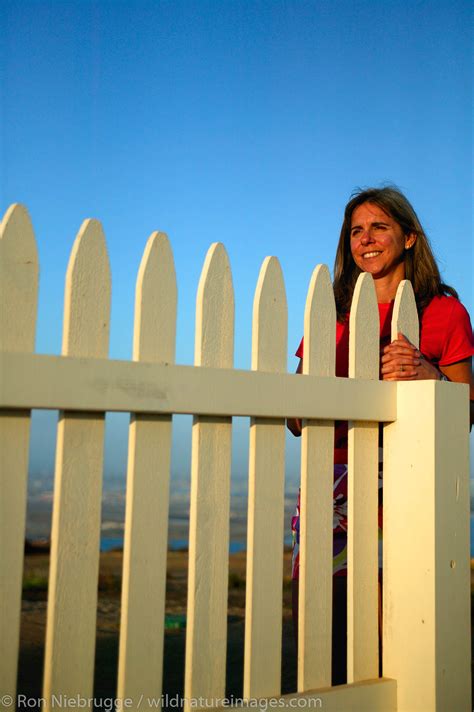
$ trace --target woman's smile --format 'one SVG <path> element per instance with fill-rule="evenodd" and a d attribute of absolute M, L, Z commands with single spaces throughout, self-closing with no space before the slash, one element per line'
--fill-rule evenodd
<path fill-rule="evenodd" d="M 364 253 L 362 256 L 364 260 L 376 257 L 382 253 L 379 251 L 374 251 L 372 252 Z"/>

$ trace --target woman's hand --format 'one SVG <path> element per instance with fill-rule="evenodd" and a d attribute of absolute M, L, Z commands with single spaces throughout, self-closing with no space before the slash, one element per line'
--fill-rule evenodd
<path fill-rule="evenodd" d="M 400 332 L 397 339 L 383 349 L 381 360 L 381 375 L 383 380 L 393 381 L 424 380 L 439 380 L 441 376 L 440 371 L 427 360 L 423 356 L 419 350 Z"/>

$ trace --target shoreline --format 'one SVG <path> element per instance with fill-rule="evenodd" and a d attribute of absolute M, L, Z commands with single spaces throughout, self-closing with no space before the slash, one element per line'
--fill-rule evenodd
<path fill-rule="evenodd" d="M 46 538 L 41 538 L 35 539 L 26 537 L 25 540 L 25 547 L 24 551 L 25 555 L 50 554 L 50 539 Z M 124 541 L 123 537 L 101 537 L 100 546 L 100 554 L 114 552 L 123 553 L 123 549 Z M 189 549 L 189 543 L 187 539 L 169 539 L 167 548 L 168 552 L 182 552 L 187 553 Z M 245 539 L 231 539 L 229 543 L 229 554 L 235 554 L 246 553 L 247 549 L 247 543 Z M 283 551 L 287 552 L 291 551 L 291 537 L 285 537 L 283 544 Z M 471 566 L 474 566 L 474 559 L 471 559 Z"/>

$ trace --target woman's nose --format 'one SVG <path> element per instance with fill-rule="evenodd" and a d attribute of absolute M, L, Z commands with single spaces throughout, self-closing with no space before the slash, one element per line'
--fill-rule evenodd
<path fill-rule="evenodd" d="M 372 240 L 371 236 L 370 231 L 371 230 L 367 229 L 362 232 L 362 233 L 360 237 L 360 242 L 363 244 L 367 244 Z"/>

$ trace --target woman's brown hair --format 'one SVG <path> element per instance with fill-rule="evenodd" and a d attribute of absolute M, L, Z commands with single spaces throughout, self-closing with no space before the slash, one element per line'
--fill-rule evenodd
<path fill-rule="evenodd" d="M 350 237 L 352 214 L 357 207 L 368 202 L 377 205 L 395 220 L 400 225 L 404 234 L 415 233 L 417 238 L 413 246 L 405 252 L 405 277 L 412 282 L 418 309 L 420 316 L 433 297 L 447 294 L 458 298 L 456 291 L 441 281 L 441 276 L 428 239 L 413 208 L 405 196 L 397 189 L 392 187 L 360 189 L 353 193 L 346 207 L 334 264 L 334 290 L 338 321 L 344 321 L 351 305 L 353 293 L 357 279 L 362 270 L 355 264 L 350 247 Z"/>

